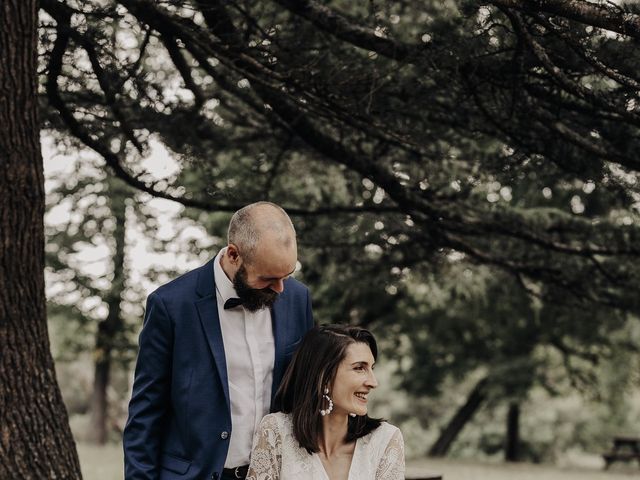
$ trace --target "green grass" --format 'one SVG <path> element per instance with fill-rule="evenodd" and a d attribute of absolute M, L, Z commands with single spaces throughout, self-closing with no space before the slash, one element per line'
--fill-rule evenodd
<path fill-rule="evenodd" d="M 527 464 L 493 464 L 467 461 L 441 460 L 426 459 L 407 462 L 407 473 L 409 477 L 425 473 L 438 473 L 443 475 L 444 480 L 615 480 L 639 479 L 640 474 L 640 468 L 635 464 L 615 466 L 614 471 L 606 472 L 595 466 L 591 468 L 564 468 Z M 78 449 L 84 480 L 122 480 L 123 475 L 122 445 L 112 444 L 103 447 L 99 447 L 78 443 Z"/>
<path fill-rule="evenodd" d="M 101 447 L 80 443 L 77 444 L 83 476 L 85 480 L 123 480 L 123 459 L 122 446 L 119 444 L 111 444 Z"/>
<path fill-rule="evenodd" d="M 456 460 L 441 460 L 426 459 L 407 462 L 407 477 L 412 478 L 424 473 L 437 473 L 443 475 L 443 480 L 579 480 L 625 480 L 633 478 L 637 479 L 640 474 L 640 469 L 635 465 L 615 467 L 610 471 L 605 472 L 600 468 L 562 468 L 549 465 L 537 465 L 525 463 L 509 464 L 500 463 L 496 464 Z"/>

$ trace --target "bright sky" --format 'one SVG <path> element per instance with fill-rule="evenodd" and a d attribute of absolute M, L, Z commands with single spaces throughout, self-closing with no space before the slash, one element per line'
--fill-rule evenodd
<path fill-rule="evenodd" d="M 194 258 L 186 253 L 178 250 L 181 240 L 198 239 L 206 246 L 212 244 L 204 229 L 198 225 L 182 226 L 175 251 L 153 252 L 152 242 L 142 234 L 141 229 L 134 216 L 130 215 L 127 221 L 127 242 L 129 246 L 127 257 L 131 270 L 131 281 L 142 282 L 144 289 L 149 293 L 158 286 L 148 281 L 143 274 L 152 265 L 186 271 L 202 264 L 202 259 Z M 56 185 L 55 177 L 68 177 L 79 171 L 85 172 L 93 169 L 91 165 L 104 163 L 97 154 L 89 150 L 84 150 L 78 154 L 66 155 L 59 152 L 52 137 L 43 132 L 41 141 L 45 175 L 45 189 L 48 194 Z M 150 151 L 140 164 L 155 180 L 167 179 L 179 172 L 179 165 L 160 142 L 152 140 L 150 144 Z M 173 218 L 185 208 L 173 201 L 149 197 L 146 204 L 156 211 L 156 216 L 159 226 L 158 237 L 168 239 L 175 235 L 177 229 Z M 86 246 L 73 259 L 85 273 L 100 275 L 110 268 L 110 252 L 106 246 Z M 50 225 L 66 224 L 73 214 L 68 203 L 63 202 L 50 210 L 45 217 L 45 224 Z M 51 296 L 60 286 L 48 279 L 47 291 Z M 211 250 L 210 255 L 216 254 Z"/>

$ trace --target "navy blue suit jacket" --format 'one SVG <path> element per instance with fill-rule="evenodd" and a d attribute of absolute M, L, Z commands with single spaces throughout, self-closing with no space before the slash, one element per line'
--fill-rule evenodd
<path fill-rule="evenodd" d="M 182 276 L 159 288 L 148 297 L 144 323 L 139 339 L 139 350 L 128 420 L 124 431 L 125 475 L 126 480 L 169 479 L 219 479 L 227 454 L 232 429 L 225 355 L 215 293 L 213 259 L 205 265 Z M 303 335 L 313 326 L 310 296 L 307 287 L 294 279 L 286 279 L 284 289 L 271 309 L 275 347 L 272 400 L 294 351 Z"/>

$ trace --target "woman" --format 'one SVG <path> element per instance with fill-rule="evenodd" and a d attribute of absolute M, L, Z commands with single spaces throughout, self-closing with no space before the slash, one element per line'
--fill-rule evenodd
<path fill-rule="evenodd" d="M 331 325 L 314 328 L 307 333 L 292 360 L 276 395 L 275 404 L 279 412 L 264 417 L 255 436 L 247 480 L 404 480 L 404 450 L 401 432 L 395 426 L 367 416 L 368 393 L 378 385 L 373 369 L 377 354 L 377 345 L 371 333 L 359 327 Z"/>

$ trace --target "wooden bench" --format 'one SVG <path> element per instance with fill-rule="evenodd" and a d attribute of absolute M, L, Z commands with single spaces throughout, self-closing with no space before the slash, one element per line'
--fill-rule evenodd
<path fill-rule="evenodd" d="M 640 437 L 628 436 L 618 436 L 613 438 L 613 447 L 611 451 L 603 454 L 603 458 L 605 462 L 605 470 L 609 468 L 611 464 L 617 461 L 622 461 L 627 462 L 637 460 L 640 467 Z"/>

